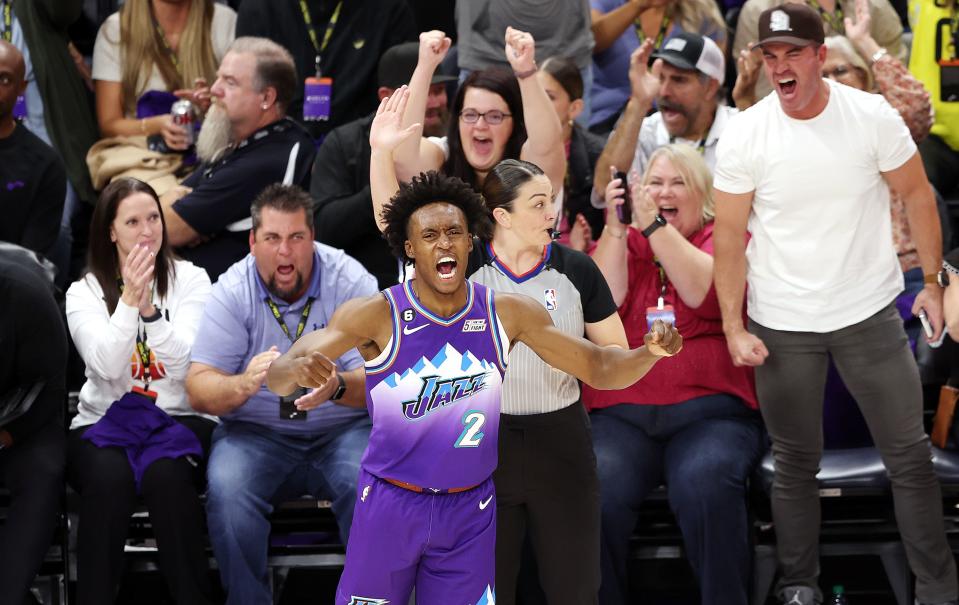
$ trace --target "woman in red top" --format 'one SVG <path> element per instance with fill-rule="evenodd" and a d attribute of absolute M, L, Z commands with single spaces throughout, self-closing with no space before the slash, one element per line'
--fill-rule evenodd
<path fill-rule="evenodd" d="M 633 222 L 626 226 L 619 221 L 615 208 L 623 203 L 624 189 L 619 179 L 613 179 L 606 189 L 608 214 L 605 228 L 593 256 L 611 288 L 632 347 L 647 330 L 647 321 L 673 312 L 676 326 L 684 336 L 683 354 L 657 364 L 639 383 L 620 391 L 598 391 L 583 385 L 583 401 L 591 411 L 593 440 L 600 481 L 602 509 L 602 587 L 599 601 L 607 605 L 628 602 L 626 575 L 628 540 L 636 525 L 639 507 L 649 492 L 665 482 L 670 503 L 682 531 L 687 554 L 699 581 L 703 605 L 747 603 L 751 563 L 746 504 L 746 481 L 763 453 L 763 439 L 751 368 L 734 367 L 727 351 L 717 299 L 712 283 L 712 194 L 710 173 L 698 152 L 690 146 L 670 145 L 656 151 L 641 182 L 631 185 Z"/>

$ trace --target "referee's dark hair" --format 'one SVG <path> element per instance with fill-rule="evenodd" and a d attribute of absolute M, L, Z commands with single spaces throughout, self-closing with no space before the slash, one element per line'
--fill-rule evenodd
<path fill-rule="evenodd" d="M 487 210 L 482 197 L 461 179 L 443 175 L 435 171 L 428 171 L 415 177 L 408 183 L 401 183 L 399 191 L 382 210 L 382 218 L 386 224 L 384 235 L 394 255 L 401 260 L 408 261 L 412 260 L 406 254 L 405 243 L 408 239 L 408 225 L 411 217 L 418 209 L 433 203 L 449 203 L 459 208 L 466 216 L 468 232 L 485 240 L 489 236 L 490 226 Z"/>
<path fill-rule="evenodd" d="M 513 204 L 519 193 L 520 188 L 535 177 L 544 175 L 543 171 L 537 165 L 523 160 L 507 159 L 496 164 L 486 177 L 482 187 L 482 193 L 490 219 L 494 224 L 493 211 L 498 208 L 502 208 L 509 212 L 513 212 Z"/>
<path fill-rule="evenodd" d="M 250 212 L 252 220 L 252 229 L 254 234 L 261 224 L 263 208 L 271 208 L 284 213 L 293 213 L 299 210 L 304 210 L 307 225 L 312 233 L 314 227 L 313 222 L 313 201 L 309 193 L 298 186 L 276 183 L 268 186 L 261 191 L 251 204 Z"/>

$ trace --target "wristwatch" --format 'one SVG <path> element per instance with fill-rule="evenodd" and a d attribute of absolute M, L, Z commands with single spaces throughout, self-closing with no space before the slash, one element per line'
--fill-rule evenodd
<path fill-rule="evenodd" d="M 644 237 L 649 238 L 655 231 L 661 227 L 665 226 L 667 223 L 666 219 L 660 214 L 657 214 L 654 219 L 653 223 L 641 231 L 641 232 Z"/>
<path fill-rule="evenodd" d="M 943 267 L 936 275 L 936 282 L 940 287 L 944 288 L 950 285 L 949 273 L 947 269 Z"/>
<path fill-rule="evenodd" d="M 342 398 L 346 391 L 346 383 L 344 378 L 339 374 L 337 374 L 338 386 L 330 398 L 330 401 L 336 401 Z"/>

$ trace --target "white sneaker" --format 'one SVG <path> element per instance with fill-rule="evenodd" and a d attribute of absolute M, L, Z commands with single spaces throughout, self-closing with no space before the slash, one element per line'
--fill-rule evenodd
<path fill-rule="evenodd" d="M 815 590 L 807 586 L 789 586 L 781 590 L 778 596 L 782 605 L 820 605 L 821 601 L 817 599 Z"/>

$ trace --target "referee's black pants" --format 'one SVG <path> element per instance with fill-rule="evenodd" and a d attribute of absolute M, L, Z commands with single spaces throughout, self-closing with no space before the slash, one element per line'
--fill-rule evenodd
<path fill-rule="evenodd" d="M 531 415 L 500 415 L 498 467 L 494 474 L 497 496 L 496 593 L 499 605 L 514 605 L 524 541 L 528 535 L 536 559 L 540 584 L 550 605 L 587 605 L 596 603 L 600 581 L 599 553 L 600 537 L 600 505 L 599 488 L 588 417 L 582 404 L 578 402 L 558 411 Z"/>

